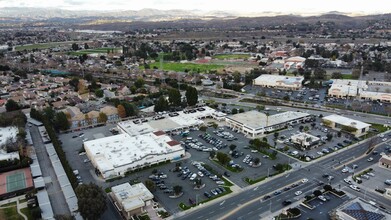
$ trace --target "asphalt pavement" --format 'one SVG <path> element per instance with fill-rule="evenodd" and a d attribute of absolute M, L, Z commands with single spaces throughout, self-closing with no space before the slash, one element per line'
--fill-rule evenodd
<path fill-rule="evenodd" d="M 363 168 L 377 162 L 370 163 L 366 161 L 367 157 L 359 157 L 367 152 L 367 143 L 364 142 L 354 147 L 348 148 L 341 152 L 336 153 L 313 162 L 305 168 L 289 172 L 265 182 L 244 188 L 242 192 L 230 195 L 225 198 L 223 203 L 219 200 L 207 206 L 202 207 L 198 207 L 193 210 L 177 214 L 174 218 L 177 219 L 251 219 L 248 213 L 256 219 L 269 214 L 281 208 L 277 206 L 271 205 L 261 204 L 260 199 L 266 195 L 292 184 L 294 182 L 299 181 L 303 178 L 309 178 L 309 184 L 313 184 L 326 180 L 321 176 L 327 171 L 329 175 L 335 176 L 330 183 L 335 187 L 343 183 L 343 179 L 347 177 L 339 170 L 330 169 L 335 162 L 333 156 L 337 154 L 342 157 L 349 158 L 353 157 L 359 159 L 355 161 L 353 158 L 347 162 L 346 165 L 349 166 L 353 163 L 357 164 Z M 279 202 L 286 198 L 292 198 L 291 190 L 286 193 L 283 193 L 275 197 L 275 202 Z M 303 191 L 303 195 L 310 193 L 315 189 L 311 186 L 307 190 Z M 383 203 L 384 198 L 378 198 L 375 200 Z M 387 208 L 391 208 L 389 204 L 383 204 Z M 386 144 L 382 144 L 378 147 L 382 148 Z M 253 200 L 253 202 L 248 202 Z"/>
<path fill-rule="evenodd" d="M 69 215 L 71 214 L 63 193 L 48 155 L 45 147 L 37 127 L 33 125 L 29 128 L 32 139 L 36 153 L 41 169 L 42 173 L 42 177 L 44 178 L 46 190 L 47 190 L 49 198 L 54 214 L 55 215 Z"/>

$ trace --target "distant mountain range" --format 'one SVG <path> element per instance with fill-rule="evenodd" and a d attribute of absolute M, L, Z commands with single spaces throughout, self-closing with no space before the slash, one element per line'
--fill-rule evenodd
<path fill-rule="evenodd" d="M 391 20 L 391 14 L 365 15 L 352 14 L 335 11 L 326 13 L 300 14 L 286 14 L 266 11 L 257 13 L 243 14 L 227 11 L 211 11 L 207 12 L 198 10 L 164 10 L 150 9 L 134 10 L 112 11 L 81 11 L 77 11 L 49 8 L 7 7 L 9 8 L 0 8 L 0 28 L 17 27 L 21 24 L 32 27 L 40 26 L 51 27 L 61 27 L 78 29 L 111 30 L 121 31 L 126 30 L 133 30 L 143 28 L 180 28 L 184 29 L 193 28 L 213 28 L 217 29 L 254 28 L 276 26 L 290 24 L 314 24 L 318 22 L 332 22 L 335 28 L 341 27 L 348 28 L 365 28 L 374 21 L 382 20 L 387 22 Z"/>
<path fill-rule="evenodd" d="M 155 21 L 189 19 L 203 19 L 224 18 L 247 17 L 273 16 L 284 15 L 284 14 L 276 12 L 266 11 L 262 12 L 242 13 L 226 11 L 216 11 L 186 10 L 173 10 L 143 9 L 139 10 L 107 11 L 77 10 L 68 10 L 52 8 L 42 8 L 20 7 L 5 7 L 0 9 L 0 18 L 34 19 L 40 20 L 54 18 L 68 18 L 91 17 L 106 17 L 119 18 L 131 20 Z M 361 14 L 356 14 L 333 11 L 325 14 L 334 14 L 352 16 L 363 15 Z M 311 14 L 305 14 L 303 16 L 320 15 L 325 13 L 318 13 L 314 12 Z M 295 13 L 290 15 L 296 15 Z"/>

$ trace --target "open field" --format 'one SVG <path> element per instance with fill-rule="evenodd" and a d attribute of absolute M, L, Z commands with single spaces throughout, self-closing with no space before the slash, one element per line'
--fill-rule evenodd
<path fill-rule="evenodd" d="M 216 54 L 218 55 L 214 55 L 213 58 L 216 59 L 222 60 L 227 59 L 246 59 L 250 57 L 250 55 L 248 54 Z"/>
<path fill-rule="evenodd" d="M 184 63 L 174 63 L 164 62 L 162 65 L 163 70 L 169 70 L 181 72 L 191 71 L 202 72 L 206 72 L 212 70 L 219 70 L 224 68 L 224 66 L 223 65 L 213 64 L 204 64 Z M 150 68 L 160 68 L 160 63 L 152 63 L 154 64 L 150 64 Z"/>
<path fill-rule="evenodd" d="M 16 203 L 11 203 L 14 204 L 6 207 L 8 208 L 4 208 L 0 209 L 0 219 L 15 220 L 23 220 L 23 217 L 18 214 L 17 211 Z"/>
<path fill-rule="evenodd" d="M 121 49 L 119 48 L 98 48 L 94 49 L 90 49 L 77 51 L 70 52 L 67 54 L 72 55 L 78 55 L 76 56 L 85 54 L 102 53 L 107 54 L 108 50 L 110 52 L 115 51 L 113 52 L 117 52 Z"/>
<path fill-rule="evenodd" d="M 65 42 L 53 42 L 49 43 L 33 44 L 19 46 L 15 46 L 15 50 L 18 51 L 26 50 L 39 49 L 44 49 L 53 48 L 59 46 L 70 45 L 74 43 L 82 43 L 84 44 L 86 42 L 76 41 L 67 41 Z"/>

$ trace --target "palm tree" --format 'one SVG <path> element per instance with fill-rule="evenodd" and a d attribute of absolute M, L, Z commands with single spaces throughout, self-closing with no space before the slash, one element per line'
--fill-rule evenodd
<path fill-rule="evenodd" d="M 173 187 L 174 193 L 176 195 L 180 195 L 178 194 L 182 193 L 182 186 L 177 185 Z"/>
<path fill-rule="evenodd" d="M 266 117 L 267 120 L 266 121 L 266 128 L 268 125 L 268 119 L 270 114 L 271 113 L 267 112 L 265 113 Z"/>

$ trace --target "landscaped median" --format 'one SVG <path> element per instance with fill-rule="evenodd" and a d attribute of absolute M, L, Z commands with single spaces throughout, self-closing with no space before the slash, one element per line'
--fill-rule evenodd
<path fill-rule="evenodd" d="M 232 192 L 232 189 L 231 191 L 230 187 L 223 186 L 223 187 L 225 190 L 226 191 L 222 193 L 212 197 L 205 200 L 203 200 L 197 204 L 190 205 L 190 206 L 185 204 L 184 202 L 179 203 L 178 207 L 179 206 L 182 210 L 187 210 L 200 204 L 206 203 L 215 199 L 219 198 L 228 194 Z"/>
<path fill-rule="evenodd" d="M 323 188 L 323 190 L 315 190 L 311 195 L 305 196 L 305 200 L 301 203 L 301 205 L 311 210 L 316 208 L 310 204 L 311 201 L 315 199 L 319 198 L 319 196 L 325 195 L 328 193 L 330 193 L 340 198 L 344 197 L 346 195 L 344 191 L 334 189 L 331 185 L 325 185 Z"/>
<path fill-rule="evenodd" d="M 273 173 L 269 175 L 271 177 L 282 173 L 291 169 L 293 168 L 288 164 L 276 164 L 273 168 L 278 172 Z M 266 179 L 267 177 L 268 176 L 263 176 L 256 179 L 252 179 L 248 178 L 249 177 L 244 178 L 244 181 L 251 185 L 262 181 Z"/>
<path fill-rule="evenodd" d="M 299 218 L 301 216 L 301 212 L 300 209 L 296 208 L 290 208 L 288 209 L 277 216 L 274 217 L 275 220 L 290 219 Z"/>

